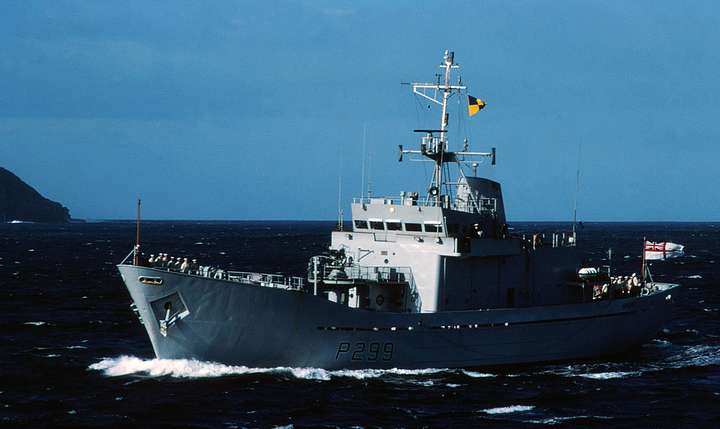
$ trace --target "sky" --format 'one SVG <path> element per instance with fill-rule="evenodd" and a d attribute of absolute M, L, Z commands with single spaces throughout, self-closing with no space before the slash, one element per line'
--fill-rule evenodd
<path fill-rule="evenodd" d="M 75 219 L 135 219 L 138 199 L 142 199 L 142 218 L 161 220 L 336 220 L 341 209 L 349 220 L 351 198 L 364 195 L 394 197 L 407 190 L 425 194 L 430 181 L 428 163 L 397 162 L 398 145 L 419 149 L 419 135 L 412 130 L 440 122 L 403 82 L 434 82 L 446 50 L 453 51 L 467 92 L 489 104 L 472 118 L 450 117 L 451 145 L 467 137 L 471 151 L 497 150 L 497 165 L 481 164 L 476 174 L 501 182 L 508 221 L 572 221 L 577 201 L 577 218 L 586 221 L 719 221 L 720 213 L 720 1 L 343 1 L 321 0 L 293 1 L 51 1 L 0 1 L 0 163 L 46 197 L 65 205 Z"/>

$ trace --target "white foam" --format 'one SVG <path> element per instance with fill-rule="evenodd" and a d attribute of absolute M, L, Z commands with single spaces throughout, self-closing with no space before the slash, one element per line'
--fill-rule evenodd
<path fill-rule="evenodd" d="M 330 380 L 331 377 L 328 371 L 322 369 L 316 368 L 287 368 L 288 371 L 292 373 L 295 377 L 300 379 L 317 380 Z M 283 371 L 285 368 L 277 368 L 276 371 Z"/>
<path fill-rule="evenodd" d="M 507 414 L 521 412 L 529 411 L 535 408 L 533 407 L 535 406 L 513 405 L 514 406 L 492 408 L 488 409 L 480 410 L 482 412 L 489 414 Z"/>
<path fill-rule="evenodd" d="M 578 374 L 578 376 L 586 378 L 601 380 L 615 379 L 628 378 L 626 377 L 636 376 L 642 374 L 639 372 L 626 372 L 619 371 L 615 372 L 606 372 L 592 373 Z"/>
<path fill-rule="evenodd" d="M 330 371 L 318 368 L 289 368 L 285 367 L 267 368 L 252 368 L 244 366 L 231 366 L 218 363 L 184 359 L 142 359 L 132 356 L 123 356 L 116 358 L 106 358 L 90 366 L 88 369 L 102 371 L 109 376 L 144 375 L 155 377 L 169 376 L 179 378 L 210 378 L 231 375 L 236 375 L 266 373 L 285 373 L 299 379 L 327 381 L 334 377 L 347 377 L 359 379 L 376 378 L 389 374 L 404 375 L 424 375 L 447 371 L 442 369 L 431 369 L 409 370 L 396 369 L 380 370 L 376 369 L 356 370 L 340 370 Z"/>
<path fill-rule="evenodd" d="M 653 347 L 666 348 L 672 346 L 672 343 L 666 340 L 657 339 L 653 339 L 648 345 L 649 347 Z"/>
<path fill-rule="evenodd" d="M 279 367 L 271 370 L 278 372 L 289 372 L 297 378 L 315 380 L 329 380 L 333 377 L 346 377 L 359 379 L 378 378 L 390 374 L 408 376 L 434 374 L 440 372 L 447 371 L 442 369 L 421 369 L 417 370 L 393 369 L 374 369 L 352 370 L 339 370 L 329 371 L 317 368 L 293 368 Z"/>
<path fill-rule="evenodd" d="M 209 378 L 227 375 L 265 372 L 269 369 L 253 369 L 241 366 L 230 366 L 214 363 L 183 359 L 157 359 L 145 360 L 131 356 L 122 356 L 118 358 L 107 358 L 89 367 L 88 369 L 104 371 L 107 376 L 121 376 L 135 374 L 143 374 L 155 377 L 164 376 L 170 376 L 180 378 Z"/>
<path fill-rule="evenodd" d="M 553 425 L 575 420 L 578 419 L 585 419 L 589 418 L 598 419 L 613 419 L 613 417 L 604 416 L 598 415 L 577 415 L 579 416 L 559 417 L 555 417 L 539 420 L 531 420 L 526 423 L 540 424 L 545 425 Z"/>
<path fill-rule="evenodd" d="M 389 373 L 388 371 L 384 370 L 343 370 L 333 371 L 331 375 L 339 376 L 355 378 L 360 379 L 377 378 Z"/>
<path fill-rule="evenodd" d="M 384 370 L 387 372 L 400 375 L 428 375 L 435 374 L 448 371 L 447 369 L 434 368 L 420 369 L 413 370 L 401 369 L 397 369 Z"/>
<path fill-rule="evenodd" d="M 640 376 L 645 371 L 650 370 L 650 368 L 645 368 L 642 370 L 634 369 L 631 371 L 612 371 L 614 365 L 610 364 L 596 365 L 583 365 L 574 365 L 541 372 L 545 374 L 550 374 L 567 377 L 578 377 L 597 380 L 604 380 L 619 379 Z"/>
<path fill-rule="evenodd" d="M 686 359 L 683 361 L 687 364 L 682 366 L 694 366 L 701 367 L 720 364 L 720 349 L 716 346 L 699 345 L 690 347 L 686 351 Z"/>
<path fill-rule="evenodd" d="M 482 373 L 473 371 L 465 370 L 461 370 L 461 372 L 470 377 L 477 378 L 497 377 L 495 376 L 497 375 L 486 373 Z"/>

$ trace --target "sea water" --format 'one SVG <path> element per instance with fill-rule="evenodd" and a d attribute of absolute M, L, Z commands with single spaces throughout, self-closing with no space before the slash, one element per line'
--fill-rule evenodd
<path fill-rule="evenodd" d="M 0 323 L 0 427 L 154 427 L 251 428 L 550 427 L 719 427 L 720 423 L 720 290 L 717 280 L 720 263 L 720 223 L 586 223 L 579 231 L 579 247 L 588 266 L 610 265 L 614 274 L 639 273 L 643 238 L 654 241 L 670 241 L 685 245 L 685 257 L 652 263 L 651 270 L 656 281 L 681 283 L 684 287 L 669 322 L 651 343 L 627 353 L 588 360 L 484 369 L 452 369 L 331 371 L 315 368 L 255 368 L 189 360 L 155 359 L 143 327 L 130 309 L 130 298 L 115 267 L 135 245 L 134 222 L 98 222 L 68 225 L 0 224 L 0 288 L 2 300 Z M 144 222 L 141 231 L 141 251 L 199 259 L 199 263 L 231 269 L 303 276 L 309 259 L 328 244 L 333 222 Z M 569 229 L 572 224 L 516 223 L 511 232 L 528 233 Z"/>

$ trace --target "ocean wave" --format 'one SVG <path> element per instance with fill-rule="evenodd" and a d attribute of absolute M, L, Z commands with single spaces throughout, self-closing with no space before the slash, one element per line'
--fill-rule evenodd
<path fill-rule="evenodd" d="M 511 405 L 513 406 L 490 408 L 481 410 L 479 411 L 488 414 L 507 414 L 521 412 L 529 411 L 535 408 L 534 406 L 516 405 Z"/>
<path fill-rule="evenodd" d="M 592 379 L 602 380 L 617 379 L 625 378 L 630 377 L 642 375 L 642 371 L 615 371 L 613 372 L 603 372 L 593 373 L 579 374 L 576 376 Z"/>
<path fill-rule="evenodd" d="M 470 377 L 475 378 L 479 378 L 496 377 L 496 375 L 495 374 L 487 373 L 482 373 L 474 371 L 466 370 L 461 370 L 462 373 Z"/>
<path fill-rule="evenodd" d="M 387 376 L 398 376 L 405 377 L 405 382 L 426 387 L 437 385 L 455 387 L 465 383 L 472 383 L 470 379 L 501 377 L 530 377 L 538 375 L 550 375 L 571 378 L 581 378 L 593 380 L 613 380 L 639 377 L 646 373 L 691 367 L 701 367 L 720 365 L 720 346 L 691 346 L 677 351 L 658 361 L 634 364 L 615 362 L 605 362 L 593 364 L 576 364 L 546 368 L 537 372 L 509 374 L 494 374 L 462 369 L 432 368 L 410 370 L 404 369 L 393 369 L 327 370 L 320 368 L 294 368 L 286 367 L 258 368 L 243 366 L 235 366 L 189 359 L 143 359 L 132 356 L 124 356 L 113 358 L 106 358 L 89 366 L 89 370 L 100 371 L 111 377 L 134 375 L 142 376 L 182 378 L 190 379 L 259 374 L 274 374 L 298 379 L 324 381 L 340 378 L 353 378 L 358 380 L 375 379 Z M 668 348 L 673 347 L 666 342 L 660 342 L 652 346 L 660 348 Z M 466 381 L 450 380 L 445 377 L 467 376 Z"/>
<path fill-rule="evenodd" d="M 113 377 L 132 375 L 144 375 L 154 377 L 161 377 L 168 376 L 176 378 L 211 378 L 234 375 L 259 374 L 288 374 L 298 379 L 326 381 L 334 377 L 344 377 L 360 379 L 377 378 L 387 375 L 399 375 L 418 376 L 450 371 L 446 369 L 424 369 L 414 370 L 392 369 L 383 370 L 375 369 L 353 370 L 335 370 L 331 371 L 318 368 L 290 368 L 286 367 L 264 368 L 254 368 L 243 366 L 231 366 L 218 363 L 184 359 L 143 359 L 132 356 L 122 356 L 115 358 L 106 358 L 89 366 L 90 370 L 102 371 L 105 375 Z"/>
<path fill-rule="evenodd" d="M 568 422 L 572 422 L 574 420 L 591 419 L 604 420 L 611 420 L 614 418 L 609 416 L 595 415 L 580 415 L 576 416 L 560 417 L 555 417 L 538 420 L 530 420 L 525 423 L 548 425 L 553 425 L 560 424 Z"/>
<path fill-rule="evenodd" d="M 623 370 L 619 368 L 613 368 L 615 365 L 605 364 L 589 365 L 581 364 L 552 369 L 548 371 L 542 371 L 541 374 L 551 374 L 564 377 L 573 378 L 577 377 L 598 380 L 607 380 L 628 378 L 642 375 L 643 371 L 650 368 L 636 369 L 631 369 Z"/>
<path fill-rule="evenodd" d="M 564 377 L 577 377 L 598 380 L 609 380 L 638 377 L 646 373 L 695 367 L 720 366 L 720 346 L 714 345 L 697 345 L 683 347 L 677 352 L 668 355 L 661 360 L 634 364 L 611 362 L 590 365 L 582 364 L 568 366 L 540 372 L 544 374 L 551 374 Z M 652 345 L 667 349 L 673 346 L 668 342 L 664 341 Z"/>
<path fill-rule="evenodd" d="M 696 367 L 702 367 L 714 365 L 720 365 L 720 347 L 716 346 L 702 345 L 688 347 L 681 355 L 674 356 L 668 363 L 668 367 L 675 369 L 691 366 Z"/>
<path fill-rule="evenodd" d="M 154 359 L 146 360 L 131 356 L 122 356 L 117 358 L 106 358 L 97 363 L 90 365 L 89 369 L 103 371 L 107 376 L 148 375 L 154 377 L 169 376 L 179 378 L 209 378 L 229 375 L 268 372 L 268 370 L 253 369 L 241 366 L 230 366 L 214 363 L 183 359 Z"/>
<path fill-rule="evenodd" d="M 670 341 L 658 339 L 657 338 L 650 341 L 647 345 L 647 347 L 651 347 L 664 348 L 672 346 L 672 344 Z"/>

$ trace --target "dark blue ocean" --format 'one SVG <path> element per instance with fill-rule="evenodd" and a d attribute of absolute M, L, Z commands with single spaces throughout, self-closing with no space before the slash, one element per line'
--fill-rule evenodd
<path fill-rule="evenodd" d="M 519 428 L 568 427 L 657 428 L 720 427 L 720 223 L 585 223 L 578 241 L 586 261 L 597 266 L 606 264 L 607 248 L 613 249 L 612 267 L 614 274 L 629 274 L 640 270 L 643 236 L 654 241 L 670 241 L 685 245 L 685 257 L 652 263 L 651 270 L 657 281 L 682 283 L 684 290 L 666 327 L 651 343 L 629 353 L 583 361 L 474 370 L 434 368 L 412 371 L 328 371 L 310 368 L 252 368 L 227 366 L 210 362 L 155 359 L 143 327 L 129 307 L 130 298 L 115 267 L 131 251 L 135 241 L 134 222 L 102 222 L 66 225 L 0 224 L 0 427 L 299 428 L 421 428 L 482 427 Z M 333 222 L 144 222 L 141 231 L 142 252 L 194 257 L 203 263 L 232 269 L 303 275 L 308 259 L 328 243 Z M 515 224 L 516 231 L 568 229 L 569 224 Z"/>

